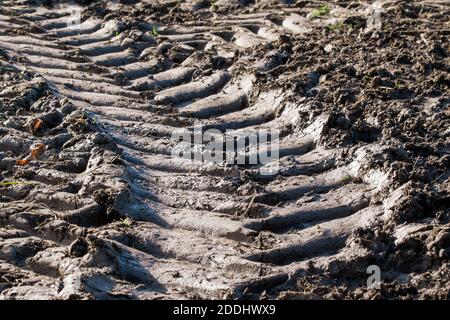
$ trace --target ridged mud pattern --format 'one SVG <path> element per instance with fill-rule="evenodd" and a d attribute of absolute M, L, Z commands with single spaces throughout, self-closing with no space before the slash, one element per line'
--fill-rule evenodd
<path fill-rule="evenodd" d="M 99 299 L 208 298 L 258 298 L 264 293 L 291 290 L 293 282 L 313 265 L 326 266 L 348 260 L 350 264 L 367 254 L 365 249 L 354 246 L 350 240 L 356 230 L 370 228 L 383 220 L 393 205 L 380 194 L 392 183 L 392 177 L 382 168 L 370 167 L 373 160 L 388 148 L 373 140 L 350 147 L 324 143 L 324 139 L 335 120 L 331 111 L 311 116 L 301 112 L 303 103 L 288 80 L 279 76 L 290 59 L 283 48 L 284 38 L 309 33 L 311 28 L 323 28 L 329 22 L 306 18 L 304 14 L 316 6 L 297 7 L 286 3 L 249 5 L 253 10 L 234 10 L 238 1 L 215 1 L 216 14 L 206 16 L 205 20 L 155 24 L 128 17 L 121 20 L 120 13 L 126 5 L 116 4 L 112 14 L 105 17 L 90 14 L 96 9 L 74 6 L 58 5 L 52 8 L 32 5 L 32 1 L 3 1 L 0 13 L 0 48 L 8 57 L 8 64 L 41 76 L 51 95 L 72 104 L 92 125 L 92 132 L 82 137 L 91 143 L 83 146 L 85 165 L 73 171 L 51 168 L 46 161 L 33 164 L 34 176 L 30 179 L 22 172 L 23 178 L 41 185 L 7 186 L 8 201 L 0 202 L 0 275 L 8 279 L 8 284 L 0 284 L 1 298 L 95 298 Z M 266 167 L 280 166 L 276 175 L 261 175 L 260 166 L 232 166 L 174 158 L 170 155 L 177 143 L 171 136 L 175 130 L 193 130 L 197 120 L 232 137 L 263 129 L 280 130 L 280 159 Z M 340 5 L 339 22 L 350 16 L 367 17 L 363 7 L 352 11 Z M 319 85 L 318 75 L 311 73 L 304 78 L 303 87 L 307 93 Z M 77 7 L 83 12 L 81 25 L 67 26 L 67 19 Z M 201 2 L 181 1 L 185 13 L 201 11 Z M 256 60 L 247 53 L 258 47 L 267 54 Z M 25 141 L 29 134 L 9 127 L 8 135 L 18 134 Z M 73 157 L 64 145 L 58 159 Z M 150 2 L 143 1 L 134 5 L 143 10 Z M 10 196 L 25 188 L 31 188 L 24 195 Z M 22 146 L 14 155 L 24 154 L 27 149 Z M 371 263 L 364 260 L 359 268 L 363 270 Z M 1 151 L 7 151 L 8 146 L 0 141 Z M 270 81 L 280 81 L 280 85 L 270 85 Z"/>

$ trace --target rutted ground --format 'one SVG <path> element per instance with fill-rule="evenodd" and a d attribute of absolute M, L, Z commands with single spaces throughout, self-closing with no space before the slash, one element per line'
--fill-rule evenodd
<path fill-rule="evenodd" d="M 4 299 L 50 298 L 144 299 L 163 298 L 448 298 L 450 245 L 449 206 L 450 127 L 449 122 L 449 5 L 444 1 L 378 1 L 371 4 L 346 1 L 329 2 L 326 7 L 311 1 L 150 1 L 80 1 L 73 5 L 32 1 L 2 1 L 0 11 L 0 121 L 0 209 L 0 296 Z M 277 175 L 262 175 L 263 167 L 194 162 L 170 157 L 177 142 L 171 137 L 174 130 L 192 130 L 197 120 L 234 138 L 259 129 L 280 130 L 280 160 L 265 167 L 279 166 Z M 375 264 L 382 269 L 382 290 L 368 290 L 366 268 Z M 78 8 L 82 24 L 66 24 Z"/>

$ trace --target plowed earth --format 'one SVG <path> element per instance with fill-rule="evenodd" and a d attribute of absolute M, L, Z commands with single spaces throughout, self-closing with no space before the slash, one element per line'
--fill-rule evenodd
<path fill-rule="evenodd" d="M 0 1 L 0 299 L 114 299 L 227 298 L 231 299 L 358 298 L 449 298 L 450 286 L 450 169 L 450 64 L 450 10 L 449 1 L 330 1 L 326 3 L 313 1 L 79 1 L 72 3 L 34 0 Z M 192 131 L 196 122 L 236 137 L 261 129 L 279 130 L 280 158 L 265 167 L 279 166 L 277 174 L 261 175 L 262 165 L 229 165 L 172 158 L 174 130 Z M 367 268 L 373 264 L 381 268 L 381 290 L 367 288 Z M 80 12 L 80 20 L 69 23 L 76 12 Z"/>

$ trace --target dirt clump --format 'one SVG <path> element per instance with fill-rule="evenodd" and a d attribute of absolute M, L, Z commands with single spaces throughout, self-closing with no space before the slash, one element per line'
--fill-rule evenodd
<path fill-rule="evenodd" d="M 449 8 L 443 1 L 330 2 L 321 4 L 307 1 L 90 1 L 77 1 L 77 16 L 65 1 L 25 1 L 29 11 L 11 1 L 1 11 L 0 52 L 0 299 L 158 299 L 162 298 L 299 299 L 448 299 L 450 240 L 450 173 Z M 212 130 L 211 139 L 222 135 L 222 145 L 265 129 L 278 131 L 279 155 L 268 163 L 207 162 L 174 157 L 174 150 L 204 155 L 207 150 L 207 141 L 179 142 L 174 133 L 193 136 L 201 125 L 200 133 Z M 261 140 L 246 149 L 247 157 L 268 147 Z M 370 270 L 381 271 L 379 287 L 369 286 Z"/>

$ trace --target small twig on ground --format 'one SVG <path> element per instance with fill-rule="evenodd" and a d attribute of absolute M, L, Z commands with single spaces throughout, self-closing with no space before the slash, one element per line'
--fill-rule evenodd
<path fill-rule="evenodd" d="M 243 213 L 242 215 L 245 216 L 249 215 L 248 214 L 248 213 L 253 205 L 255 197 L 256 197 L 256 192 L 252 197 L 250 202 L 249 203 L 249 204 L 246 209 Z"/>

